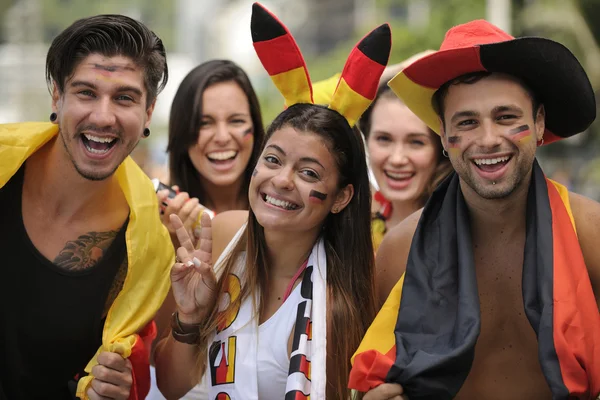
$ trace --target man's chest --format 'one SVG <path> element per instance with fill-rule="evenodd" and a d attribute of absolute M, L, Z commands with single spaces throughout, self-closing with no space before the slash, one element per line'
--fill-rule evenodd
<path fill-rule="evenodd" d="M 470 373 L 456 399 L 471 399 L 475 398 L 498 399 L 551 399 L 551 393 L 540 366 L 538 355 L 538 343 L 535 333 L 525 313 L 522 291 L 522 279 L 524 242 L 515 241 L 487 246 L 477 246 L 474 250 L 480 305 L 481 329 L 475 350 L 475 356 Z"/>

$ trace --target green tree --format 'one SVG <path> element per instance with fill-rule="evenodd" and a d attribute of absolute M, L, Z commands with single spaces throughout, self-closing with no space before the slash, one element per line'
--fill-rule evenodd
<path fill-rule="evenodd" d="M 45 0 L 40 2 L 42 16 L 44 25 L 43 29 L 44 41 L 49 42 L 59 33 L 76 20 L 88 16 L 100 14 L 124 14 L 142 21 L 154 31 L 163 41 L 168 50 L 174 46 L 175 2 L 168 0 L 155 0 L 151 1 L 137 0 L 129 0 L 125 2 L 118 0 L 93 1 L 87 0 Z"/>

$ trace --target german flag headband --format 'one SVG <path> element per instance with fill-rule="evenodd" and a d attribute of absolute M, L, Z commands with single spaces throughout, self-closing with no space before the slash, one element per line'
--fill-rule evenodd
<path fill-rule="evenodd" d="M 300 103 L 314 104 L 312 85 L 304 59 L 298 46 L 288 29 L 275 16 L 259 3 L 254 3 L 252 8 L 251 29 L 254 48 L 261 62 L 285 100 L 285 107 Z M 375 98 L 380 78 L 388 62 L 391 46 L 391 32 L 388 24 L 383 24 L 368 34 L 354 47 L 347 60 L 328 107 L 344 116 L 351 128 Z"/>

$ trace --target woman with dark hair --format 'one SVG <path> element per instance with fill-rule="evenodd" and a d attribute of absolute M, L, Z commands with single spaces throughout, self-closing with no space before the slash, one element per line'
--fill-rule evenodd
<path fill-rule="evenodd" d="M 255 3 L 252 16 L 252 37 L 260 59 L 285 98 L 287 107 L 269 127 L 262 153 L 252 175 L 248 195 L 250 212 L 230 212 L 215 216 L 213 223 L 204 215 L 199 249 L 195 249 L 185 228 L 177 216 L 171 216 L 182 246 L 177 249 L 178 259 L 171 272 L 172 288 L 178 311 L 173 314 L 171 335 L 158 344 L 155 356 L 158 386 L 168 398 L 176 398 L 187 392 L 205 371 L 210 398 L 260 399 L 273 398 L 295 398 L 300 394 L 316 399 L 332 398 L 348 399 L 351 395 L 347 386 L 351 357 L 376 312 L 374 288 L 374 255 L 370 231 L 370 187 L 362 137 L 351 127 L 375 96 L 378 80 L 387 61 L 391 40 L 389 26 L 382 25 L 364 38 L 351 53 L 329 107 L 312 104 L 310 80 L 300 53 L 287 29 L 269 12 Z M 277 53 L 279 61 L 269 56 Z"/>
<path fill-rule="evenodd" d="M 386 232 L 414 212 L 423 207 L 435 189 L 453 170 L 448 158 L 444 156 L 439 136 L 430 129 L 384 84 L 380 86 L 375 99 L 361 117 L 359 126 L 367 141 L 369 164 L 377 184 L 377 189 L 373 191 L 372 213 L 373 223 L 372 227 L 374 246 L 376 251 Z"/>
<path fill-rule="evenodd" d="M 253 88 L 245 72 L 233 62 L 226 60 L 212 60 L 197 66 L 183 80 L 176 94 L 171 108 L 168 149 L 169 154 L 170 182 L 180 193 L 173 198 L 168 198 L 168 190 L 160 191 L 158 195 L 162 205 L 163 223 L 168 227 L 177 246 L 175 235 L 168 218 L 169 214 L 178 214 L 190 232 L 199 219 L 199 214 L 205 208 L 217 213 L 229 210 L 244 210 L 248 208 L 247 192 L 252 170 L 258 156 L 264 135 L 264 131 L 259 103 Z"/>
<path fill-rule="evenodd" d="M 184 223 L 194 242 L 197 241 L 200 214 L 208 208 L 211 214 L 231 210 L 248 210 L 248 188 L 253 168 L 256 163 L 264 136 L 264 131 L 259 103 L 255 92 L 246 73 L 236 64 L 227 60 L 212 60 L 195 67 L 182 81 L 174 98 L 170 114 L 168 147 L 170 172 L 170 183 L 178 193 L 170 199 L 168 190 L 158 191 L 158 195 L 163 224 L 168 228 L 175 247 L 180 246 L 168 216 L 176 213 Z M 155 319 L 161 334 L 168 325 L 168 319 L 175 310 L 175 303 L 170 293 Z M 202 388 L 198 386 L 189 398 L 202 398 Z M 157 395 L 153 380 L 153 386 L 150 399 Z"/>

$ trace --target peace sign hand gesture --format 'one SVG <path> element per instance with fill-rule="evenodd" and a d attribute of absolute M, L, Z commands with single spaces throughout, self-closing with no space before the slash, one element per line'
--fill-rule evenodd
<path fill-rule="evenodd" d="M 212 233 L 210 216 L 205 212 L 201 218 L 201 231 L 198 248 L 194 248 L 193 240 L 179 217 L 173 213 L 169 218 L 181 245 L 177 250 L 177 259 L 171 270 L 172 291 L 177 305 L 179 321 L 186 324 L 197 324 L 203 322 L 211 312 L 215 304 L 217 283 L 215 274 L 212 268 Z"/>

